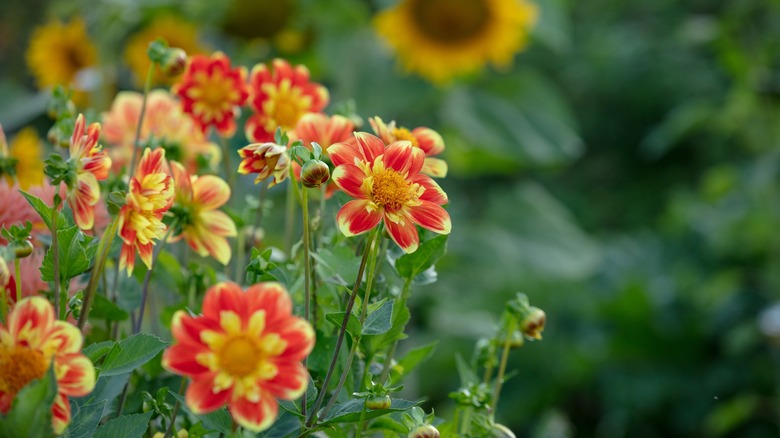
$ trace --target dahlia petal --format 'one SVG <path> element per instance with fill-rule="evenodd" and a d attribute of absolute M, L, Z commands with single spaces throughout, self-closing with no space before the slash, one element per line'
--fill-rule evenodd
<path fill-rule="evenodd" d="M 265 128 L 266 124 L 265 122 L 266 116 L 258 113 L 251 116 L 247 119 L 245 126 L 245 135 L 250 142 L 257 143 L 274 142 L 274 132 L 268 132 Z"/>
<path fill-rule="evenodd" d="M 222 264 L 227 265 L 230 261 L 232 253 L 231 252 L 231 248 L 225 237 L 213 234 L 209 236 L 202 236 L 204 237 L 201 241 L 209 255 Z"/>
<path fill-rule="evenodd" d="M 438 178 L 445 178 L 448 172 L 448 167 L 447 162 L 441 159 L 429 157 L 426 157 L 421 172 L 422 173 Z"/>
<path fill-rule="evenodd" d="M 26 298 L 17 303 L 13 310 L 9 315 L 7 323 L 8 330 L 12 338 L 15 339 L 17 344 L 25 344 L 31 348 L 38 348 L 45 341 L 45 337 L 51 329 L 55 320 L 53 307 L 49 301 L 42 297 L 38 296 Z"/>
<path fill-rule="evenodd" d="M 83 114 L 79 114 L 74 125 L 74 128 L 70 143 L 70 147 L 69 151 L 72 158 L 73 157 L 80 158 L 84 152 L 79 148 L 83 146 L 82 139 L 85 133 L 86 127 L 86 122 Z"/>
<path fill-rule="evenodd" d="M 440 234 L 449 234 L 451 231 L 451 222 L 450 217 L 447 211 L 435 203 L 428 201 L 421 201 L 421 205 L 407 207 L 408 212 L 414 222 L 422 227 Z"/>
<path fill-rule="evenodd" d="M 366 177 L 365 173 L 358 167 L 352 164 L 343 164 L 336 167 L 332 173 L 331 178 L 337 186 L 351 197 L 359 199 L 367 199 L 371 193 L 364 193 L 362 188 L 364 180 Z"/>
<path fill-rule="evenodd" d="M 411 178 L 413 183 L 417 183 L 425 189 L 418 199 L 432 202 L 438 205 L 443 205 L 448 203 L 448 199 L 447 195 L 435 181 L 430 176 L 422 174 L 418 174 Z"/>
<path fill-rule="evenodd" d="M 422 150 L 413 146 L 409 141 L 397 141 L 387 146 L 382 160 L 386 167 L 396 170 L 402 174 L 415 175 L 419 173 L 424 163 L 425 156 Z"/>
<path fill-rule="evenodd" d="M 207 348 L 196 348 L 191 344 L 179 343 L 167 349 L 164 353 L 162 359 L 162 366 L 170 372 L 191 377 L 200 375 L 204 373 L 210 372 L 210 370 L 197 361 L 197 355 L 208 352 Z"/>
<path fill-rule="evenodd" d="M 377 210 L 373 210 L 369 208 L 370 202 L 362 199 L 348 201 L 339 211 L 337 215 L 337 223 L 339 228 L 345 236 L 349 237 L 363 233 L 372 229 L 380 223 L 382 216 Z"/>
<path fill-rule="evenodd" d="M 306 368 L 299 362 L 275 363 L 278 371 L 275 377 L 267 381 L 263 382 L 263 388 L 272 394 L 276 398 L 284 400 L 295 400 L 302 396 L 307 387 L 309 374 Z"/>
<path fill-rule="evenodd" d="M 198 178 L 192 183 L 193 197 L 193 201 L 198 204 L 202 208 L 206 210 L 212 210 L 220 207 L 227 203 L 231 195 L 231 190 L 227 183 L 222 179 L 213 175 L 206 175 Z"/>
<path fill-rule="evenodd" d="M 79 353 L 83 344 L 83 340 L 81 332 L 72 324 L 57 320 L 55 320 L 52 327 L 42 348 L 46 352 L 52 354 L 66 354 Z"/>
<path fill-rule="evenodd" d="M 154 245 L 150 242 L 151 243 L 143 244 L 137 243 L 136 246 L 139 258 L 145 264 L 148 269 L 151 269 L 153 259 L 153 255 Z"/>
<path fill-rule="evenodd" d="M 388 232 L 394 242 L 399 245 L 399 247 L 407 253 L 411 253 L 415 252 L 419 245 L 419 236 L 415 225 L 409 217 L 401 223 L 397 223 L 390 220 L 385 220 L 385 225 Z"/>
<path fill-rule="evenodd" d="M 432 156 L 440 154 L 445 148 L 444 142 L 440 134 L 436 131 L 426 127 L 418 127 L 411 131 L 411 133 L 417 140 L 419 147 L 424 151 L 426 156 Z"/>
<path fill-rule="evenodd" d="M 63 356 L 56 356 L 55 361 L 58 389 L 59 393 L 75 397 L 80 397 L 91 393 L 95 386 L 96 381 L 95 370 L 91 361 L 85 355 L 80 354 L 70 354 Z"/>
<path fill-rule="evenodd" d="M 259 311 L 265 312 L 265 325 L 268 330 L 276 331 L 289 320 L 289 316 L 292 310 L 292 302 L 284 286 L 277 282 L 264 282 L 250 286 L 246 291 L 246 312 L 251 315 Z"/>
<path fill-rule="evenodd" d="M 55 435 L 60 435 L 64 433 L 71 420 L 71 411 L 70 404 L 66 396 L 66 395 L 60 393 L 55 396 L 52 406 L 52 425 Z"/>
<path fill-rule="evenodd" d="M 187 348 L 199 349 L 206 345 L 201 341 L 201 332 L 205 330 L 220 330 L 218 319 L 200 318 L 194 318 L 184 311 L 180 310 L 174 313 L 171 325 L 172 334 L 179 344 L 187 345 Z"/>
<path fill-rule="evenodd" d="M 286 343 L 286 347 L 280 356 L 286 360 L 295 361 L 301 361 L 310 353 L 314 346 L 315 342 L 315 333 L 311 325 L 306 321 L 302 319 L 292 317 L 285 320 L 283 326 L 277 327 L 272 327 L 268 323 L 268 330 L 275 330 Z"/>
<path fill-rule="evenodd" d="M 357 142 L 354 137 L 349 140 L 333 144 L 328 149 L 328 154 L 334 166 L 339 166 L 343 164 L 350 164 L 354 165 L 358 162 L 367 161 L 357 144 Z"/>
<path fill-rule="evenodd" d="M 194 414 L 199 415 L 214 411 L 227 403 L 232 393 L 232 387 L 221 391 L 215 391 L 215 382 L 216 372 L 210 373 L 202 374 L 192 380 L 186 392 L 185 397 L 186 404 Z"/>
<path fill-rule="evenodd" d="M 369 119 L 369 123 L 376 135 L 380 137 L 386 144 L 392 143 L 394 140 L 394 138 L 389 131 L 388 127 L 380 117 L 376 116 Z"/>
<path fill-rule="evenodd" d="M 229 410 L 238 424 L 246 429 L 256 433 L 267 429 L 275 422 L 278 411 L 278 405 L 275 399 L 266 394 L 261 393 L 260 399 L 256 404 L 244 398 L 239 398 L 231 402 L 229 406 Z"/>
<path fill-rule="evenodd" d="M 189 174 L 182 164 L 172 160 L 170 163 L 173 175 L 177 198 L 181 200 L 180 202 L 187 203 L 192 201 L 193 197 L 191 178 Z"/>
<path fill-rule="evenodd" d="M 244 315 L 246 311 L 245 304 L 244 293 L 240 286 L 232 282 L 222 282 L 215 285 L 209 290 L 204 299 L 202 309 L 205 317 L 219 322 L 221 318 L 221 312 L 226 311 L 231 311 L 239 315 Z"/>
<path fill-rule="evenodd" d="M 363 132 L 356 132 L 354 135 L 361 151 L 362 151 L 365 161 L 372 163 L 374 162 L 376 158 L 385 153 L 385 143 L 379 138 L 373 135 Z"/>

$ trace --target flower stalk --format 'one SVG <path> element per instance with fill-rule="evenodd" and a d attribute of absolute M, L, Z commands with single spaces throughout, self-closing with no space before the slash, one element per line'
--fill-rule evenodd
<path fill-rule="evenodd" d="M 506 367 L 513 334 L 516 328 L 517 323 L 516 318 L 510 318 L 506 332 L 506 336 L 503 343 L 503 349 L 498 372 L 494 389 L 491 405 L 489 409 L 492 418 L 494 417 L 497 406 L 502 385 L 503 385 Z"/>
<path fill-rule="evenodd" d="M 309 208 L 308 210 L 308 194 L 306 188 L 302 187 L 301 191 L 302 197 L 303 242 L 304 272 L 304 317 L 308 322 L 312 323 L 311 312 L 311 270 L 310 241 Z M 304 391 L 301 410 L 304 417 L 306 417 L 307 394 Z M 308 370 L 308 357 L 303 361 Z M 293 180 L 291 178 L 291 185 Z"/>
<path fill-rule="evenodd" d="M 149 67 L 146 78 L 144 88 L 140 113 L 133 144 L 133 153 L 128 174 L 131 178 L 134 174 L 138 153 L 140 146 L 140 141 L 141 131 L 147 107 L 147 99 L 151 86 L 155 65 L 153 61 Z"/>
<path fill-rule="evenodd" d="M 90 308 L 94 299 L 98 283 L 105 266 L 106 260 L 119 224 L 119 217 L 115 216 L 105 230 L 97 248 L 97 260 L 92 273 L 89 279 L 78 321 L 78 328 L 83 331 L 87 320 Z M 57 252 L 55 250 L 55 272 L 58 272 L 56 257 Z M 56 227 L 56 221 L 53 221 L 53 228 Z"/>

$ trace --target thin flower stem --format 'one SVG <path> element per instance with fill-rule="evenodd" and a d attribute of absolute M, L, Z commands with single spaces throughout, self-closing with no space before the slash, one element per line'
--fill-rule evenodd
<path fill-rule="evenodd" d="M 180 401 L 177 399 L 172 412 L 169 426 L 165 433 L 164 438 L 171 438 L 175 429 L 175 421 L 180 408 Z M 180 386 L 178 393 L 181 395 L 185 390 L 187 386 L 187 380 L 184 376 L 182 378 Z"/>
<path fill-rule="evenodd" d="M 19 257 L 14 259 L 14 264 L 16 284 L 16 300 L 17 304 L 21 299 L 22 295 L 21 278 L 20 261 Z"/>
<path fill-rule="evenodd" d="M 119 216 L 113 218 L 100 240 L 97 251 L 97 260 L 87 286 L 78 322 L 78 327 L 83 331 L 85 326 L 90 308 L 95 295 L 98 283 L 114 238 L 116 234 L 119 222 Z"/>
<path fill-rule="evenodd" d="M 244 276 L 242 270 L 243 272 L 244 259 L 246 243 L 245 242 L 246 237 L 244 233 L 239 230 L 236 240 L 237 251 L 235 263 L 236 264 L 235 275 L 235 280 L 242 285 Z"/>
<path fill-rule="evenodd" d="M 365 293 L 361 305 L 361 311 L 359 317 L 360 328 L 362 327 L 366 317 L 368 304 L 375 275 L 377 255 L 380 246 L 376 240 L 370 250 L 371 254 L 368 264 L 369 270 L 366 280 L 366 284 Z M 334 405 L 350 371 L 351 365 L 357 350 L 357 346 L 360 344 L 362 337 L 360 333 L 356 335 L 350 350 L 346 365 L 343 370 L 333 396 L 323 410 L 321 415 L 324 417 Z M 362 380 L 357 384 L 362 386 Z M 370 362 L 366 364 L 366 369 L 369 365 Z"/>
<path fill-rule="evenodd" d="M 155 62 L 152 62 L 149 67 L 146 78 L 145 83 L 138 123 L 136 129 L 133 146 L 133 152 L 130 164 L 130 169 L 128 175 L 131 179 L 135 169 L 138 152 L 140 144 L 140 138 L 142 127 L 147 105 L 147 98 L 150 90 L 155 66 Z"/>
<path fill-rule="evenodd" d="M 295 219 L 295 186 L 292 166 L 290 166 L 290 180 L 287 189 L 286 207 L 287 206 L 285 221 L 284 249 L 289 259 L 291 256 L 291 252 Z"/>
<path fill-rule="evenodd" d="M 55 194 L 52 211 L 51 224 L 52 244 L 51 248 L 53 259 L 54 282 L 53 287 L 53 306 L 57 315 L 60 315 L 60 300 L 59 287 L 60 283 L 59 260 L 59 249 L 57 232 L 58 218 L 59 194 Z M 19 285 L 21 278 L 17 276 L 17 285 Z M 59 189 L 59 184 L 56 188 Z"/>
<path fill-rule="evenodd" d="M 159 242 L 154 251 L 151 264 L 145 275 L 138 317 L 133 326 L 133 334 L 136 334 L 140 332 L 141 327 L 144 317 L 146 304 L 151 276 L 154 267 L 161 251 L 169 237 L 172 231 L 176 226 L 175 222 L 169 226 L 167 231 L 163 238 Z"/>
<path fill-rule="evenodd" d="M 303 231 L 304 270 L 304 317 L 306 321 L 311 322 L 311 271 L 310 242 L 309 210 L 308 207 L 308 192 L 304 186 L 302 189 L 302 209 Z M 307 394 L 304 391 L 302 402 L 301 411 L 304 418 L 306 417 Z M 304 365 L 308 370 L 308 355 L 304 361 Z"/>
<path fill-rule="evenodd" d="M 512 336 L 516 328 L 516 322 L 515 318 L 512 318 L 507 328 L 507 333 L 504 342 L 502 355 L 493 395 L 491 406 L 489 410 L 492 418 L 495 416 L 495 412 L 497 408 L 500 393 L 504 378 Z"/>
<path fill-rule="evenodd" d="M 317 421 L 318 417 L 317 412 L 322 404 L 338 360 L 338 356 L 345 336 L 347 326 L 362 279 L 363 275 L 370 253 L 373 252 L 373 247 L 376 243 L 379 227 L 376 227 L 370 234 L 366 242 L 362 259 L 358 271 L 354 285 L 345 309 L 345 314 L 340 327 L 334 352 L 327 372 L 317 399 L 308 419 L 305 426 L 309 428 Z"/>
<path fill-rule="evenodd" d="M 388 350 L 382 372 L 380 376 L 380 382 L 384 384 L 388 378 L 390 369 L 392 365 L 393 358 L 395 354 L 399 340 L 395 340 L 391 346 Z M 411 284 L 411 280 L 407 279 L 404 284 L 401 295 L 400 300 L 400 304 L 401 308 L 405 307 L 408 297 L 410 293 Z"/>

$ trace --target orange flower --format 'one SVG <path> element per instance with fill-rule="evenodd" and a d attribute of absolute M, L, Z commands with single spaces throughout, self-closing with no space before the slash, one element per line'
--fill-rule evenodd
<path fill-rule="evenodd" d="M 187 390 L 186 403 L 193 413 L 202 414 L 215 410 L 226 404 L 238 424 L 255 433 L 266 429 L 274 422 L 278 411 L 276 399 L 295 400 L 305 392 L 309 375 L 301 362 L 314 347 L 314 332 L 309 322 L 291 315 L 292 304 L 288 294 L 281 284 L 273 282 L 255 284 L 243 292 L 237 284 L 228 282 L 218 284 L 208 290 L 203 302 L 203 315 L 194 317 L 181 310 L 174 314 L 171 330 L 176 343 L 163 354 L 162 366 L 171 372 L 192 378 L 192 382 Z"/>
<path fill-rule="evenodd" d="M 410 131 L 406 128 L 401 126 L 396 126 L 395 120 L 386 125 L 380 117 L 374 117 L 368 120 L 374 132 L 378 136 L 387 144 L 397 141 L 404 140 L 410 141 L 413 146 L 421 148 L 425 154 L 426 158 L 421 172 L 434 177 L 441 178 L 446 177 L 448 167 L 446 162 L 433 156 L 440 154 L 445 148 L 445 144 L 439 133 L 432 129 L 425 127 L 418 127 Z"/>
<path fill-rule="evenodd" d="M 111 167 L 111 160 L 102 149 L 98 143 L 101 127 L 100 123 L 92 123 L 87 129 L 84 115 L 78 114 L 70 144 L 70 156 L 69 161 L 78 179 L 74 183 L 69 182 L 66 200 L 73 212 L 76 224 L 83 230 L 91 230 L 94 224 L 95 206 L 100 198 L 100 189 L 98 181 L 108 178 L 108 171 Z"/>
<path fill-rule="evenodd" d="M 129 277 L 132 273 L 134 267 L 136 251 L 147 268 L 151 266 L 155 241 L 163 238 L 167 228 L 162 221 L 163 214 L 172 206 L 174 191 L 174 184 L 165 155 L 165 150 L 159 148 L 152 150 L 147 148 L 144 152 L 135 175 L 130 181 L 126 202 L 119 214 L 119 235 L 123 242 L 120 255 L 120 269 L 126 269 Z"/>
<path fill-rule="evenodd" d="M 80 352 L 83 341 L 80 331 L 70 323 L 55 319 L 53 306 L 41 296 L 22 299 L 10 312 L 6 325 L 0 324 L 0 412 L 7 413 L 16 394 L 31 381 L 44 376 L 53 360 L 54 371 L 57 381 L 58 392 L 52 407 L 52 424 L 55 434 L 62 434 L 71 420 L 71 412 L 68 397 L 80 397 L 89 394 L 95 386 L 95 371 L 92 362 Z"/>
<path fill-rule="evenodd" d="M 263 64 L 258 64 L 252 70 L 250 78 L 251 95 L 250 104 L 256 113 L 247 120 L 246 129 L 246 137 L 253 142 L 266 142 L 273 141 L 275 131 L 279 126 L 286 131 L 292 131 L 300 119 L 307 113 L 320 111 L 329 103 L 329 93 L 324 86 L 309 81 L 309 71 L 304 65 L 298 65 L 293 68 L 287 61 L 280 59 L 274 59 L 272 63 L 273 73 Z"/>
<path fill-rule="evenodd" d="M 174 236 L 174 240 L 183 237 L 190 247 L 201 256 L 210 255 L 224 265 L 229 263 L 231 256 L 231 250 L 226 238 L 236 236 L 237 232 L 234 222 L 223 212 L 216 209 L 222 206 L 229 200 L 231 193 L 230 186 L 222 179 L 212 175 L 199 176 L 189 174 L 185 168 L 179 162 L 171 162 L 176 190 L 174 210 L 181 219 L 180 225 L 182 232 L 180 236 Z"/>
<path fill-rule="evenodd" d="M 236 126 L 235 119 L 250 93 L 245 82 L 246 76 L 246 69 L 242 67 L 231 68 L 230 59 L 221 52 L 215 52 L 210 58 L 204 55 L 195 55 L 190 58 L 187 68 L 180 80 L 173 86 L 172 91 L 181 98 L 184 112 L 191 115 L 204 132 L 213 125 L 219 134 L 226 137 L 232 136 L 235 132 Z"/>
<path fill-rule="evenodd" d="M 255 180 L 256 184 L 272 176 L 275 178 L 269 185 L 269 188 L 283 181 L 288 176 L 289 168 L 291 162 L 286 147 L 273 143 L 255 143 L 240 149 L 238 152 L 242 159 L 238 171 L 241 174 L 257 173 L 258 175 Z"/>
<path fill-rule="evenodd" d="M 199 156 L 206 156 L 212 164 L 217 164 L 221 155 L 219 146 L 209 141 L 201 130 L 196 129 L 194 120 L 182 111 L 179 103 L 173 95 L 163 90 L 152 90 L 147 97 L 147 106 L 140 134 L 141 142 L 153 137 L 166 149 L 169 159 L 176 159 L 182 162 L 188 169 L 195 170 Z M 109 112 L 103 113 L 103 137 L 110 144 L 114 146 L 108 150 L 113 162 L 113 170 L 118 172 L 132 160 L 134 140 L 143 99 L 141 92 L 124 91 L 117 94 Z"/>
<path fill-rule="evenodd" d="M 383 221 L 392 239 L 407 253 L 415 252 L 419 244 L 419 236 L 415 224 L 440 234 L 449 234 L 451 229 L 450 215 L 440 206 L 448 202 L 446 193 L 428 176 L 420 173 L 424 163 L 424 154 L 422 149 L 415 147 L 408 141 L 398 141 L 386 146 L 382 140 L 370 134 L 359 132 L 354 134 L 356 141 L 338 143 L 329 147 L 329 154 L 336 167 L 331 177 L 341 189 L 355 199 L 345 204 L 337 214 L 338 227 L 347 236 L 361 234 L 373 228 Z"/>

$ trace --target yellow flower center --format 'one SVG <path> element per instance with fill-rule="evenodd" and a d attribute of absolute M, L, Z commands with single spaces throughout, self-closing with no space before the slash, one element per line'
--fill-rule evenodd
<path fill-rule="evenodd" d="M 226 112 L 230 111 L 234 101 L 239 97 L 237 91 L 233 89 L 233 81 L 225 76 L 216 69 L 210 77 L 204 72 L 195 73 L 195 79 L 199 86 L 191 88 L 188 94 L 195 102 L 193 109 L 195 113 L 201 116 L 206 120 L 221 120 Z"/>
<path fill-rule="evenodd" d="M 411 8 L 412 14 L 421 32 L 440 43 L 447 44 L 454 44 L 469 40 L 482 32 L 490 21 L 490 10 L 487 0 L 461 0 L 457 1 L 445 0 L 412 0 Z"/>
<path fill-rule="evenodd" d="M 411 183 L 407 181 L 402 174 L 392 169 L 384 169 L 373 174 L 373 182 L 371 190 L 372 199 L 375 204 L 380 207 L 384 207 L 385 211 L 391 213 L 398 211 L 408 202 L 416 198 L 416 195 Z"/>
<path fill-rule="evenodd" d="M 25 386 L 31 381 L 43 377 L 48 367 L 48 362 L 42 352 L 24 347 L 17 346 L 10 348 L 0 347 L 0 392 L 8 394 L 12 398 Z"/>
<path fill-rule="evenodd" d="M 219 367 L 228 374 L 235 377 L 244 377 L 254 372 L 257 368 L 260 362 L 264 359 L 262 350 L 254 342 L 244 335 L 239 335 L 227 341 L 219 353 Z"/>
<path fill-rule="evenodd" d="M 308 110 L 311 106 L 311 97 L 303 95 L 301 88 L 292 86 L 289 80 L 286 79 L 281 81 L 278 87 L 273 84 L 266 84 L 262 87 L 269 97 L 263 104 L 263 110 L 269 117 L 272 123 L 287 129 L 292 129 Z M 273 125 L 271 130 L 276 129 Z"/>
<path fill-rule="evenodd" d="M 402 127 L 398 127 L 393 129 L 392 133 L 396 141 L 400 141 L 405 140 L 411 142 L 414 147 L 419 147 L 419 143 L 416 137 L 407 129 Z"/>

